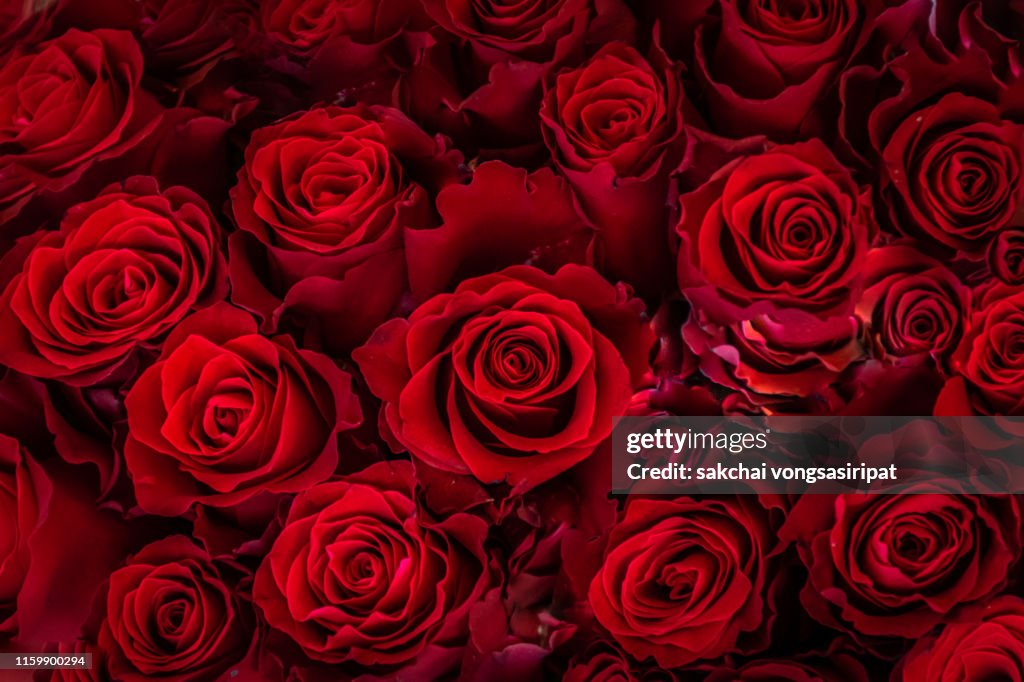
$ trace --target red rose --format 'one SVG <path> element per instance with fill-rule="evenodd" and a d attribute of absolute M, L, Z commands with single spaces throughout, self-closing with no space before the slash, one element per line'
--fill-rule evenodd
<path fill-rule="evenodd" d="M 837 0 L 801 1 L 789 3 L 719 0 L 720 13 L 708 13 L 696 30 L 696 73 L 704 85 L 709 111 L 709 120 L 716 130 L 732 137 L 763 133 L 784 141 L 820 134 L 824 126 L 826 108 L 822 102 L 841 70 L 861 43 L 869 30 L 892 23 L 894 10 L 885 11 L 888 3 L 877 1 Z"/>
<path fill-rule="evenodd" d="M 296 56 L 309 56 L 331 38 L 344 36 L 362 44 L 372 44 L 391 37 L 409 21 L 410 16 L 421 10 L 416 3 L 409 0 L 271 0 L 261 5 L 262 28 L 266 34 Z"/>
<path fill-rule="evenodd" d="M 43 233 L 0 299 L 0 359 L 8 365 L 33 376 L 56 378 L 75 384 L 97 383 L 134 359 L 137 350 L 156 347 L 164 333 L 191 311 L 222 297 L 226 291 L 225 267 L 220 250 L 220 229 L 204 200 L 190 190 L 173 186 L 162 192 L 153 178 L 135 177 L 106 189 L 95 199 L 78 205 L 68 212 L 59 232 Z"/>
<path fill-rule="evenodd" d="M 195 502 L 216 506 L 233 505 L 261 493 L 297 492 L 329 477 L 338 465 L 337 432 L 360 424 L 361 409 L 351 390 L 351 378 L 324 355 L 297 349 L 289 336 L 268 339 L 257 334 L 256 324 L 249 315 L 222 302 L 183 321 L 169 336 L 159 360 L 142 374 L 125 399 L 130 429 L 124 452 L 142 509 L 166 515 L 182 514 Z"/>
<path fill-rule="evenodd" d="M 835 316 L 823 321 L 805 311 L 788 309 L 735 317 L 719 309 L 720 303 L 716 297 L 690 292 L 687 296 L 695 306 L 682 329 L 682 337 L 690 350 L 698 356 L 701 372 L 714 383 L 736 392 L 722 402 L 727 413 L 769 410 L 773 412 L 829 414 L 842 407 L 844 400 L 835 385 L 844 371 L 864 356 L 860 326 L 854 316 Z"/>
<path fill-rule="evenodd" d="M 870 250 L 867 256 L 865 268 L 865 288 L 857 307 L 857 314 L 867 326 L 878 357 L 898 359 L 928 354 L 942 362 L 958 345 L 969 320 L 971 305 L 970 291 L 957 277 L 938 262 L 906 246 L 889 246 Z"/>
<path fill-rule="evenodd" d="M 616 647 L 605 642 L 598 642 L 588 648 L 584 654 L 573 659 L 569 664 L 562 678 L 563 682 L 672 682 L 678 678 L 670 671 L 660 669 L 655 666 L 638 665 L 632 662 L 629 657 Z"/>
<path fill-rule="evenodd" d="M 948 380 L 936 403 L 935 413 L 939 415 L 1024 415 L 1024 290 L 998 284 L 984 293 L 972 318 L 969 332 L 964 338 L 952 359 L 953 370 L 959 375 Z"/>
<path fill-rule="evenodd" d="M 776 147 L 762 154 L 738 159 L 726 165 L 699 188 L 681 197 L 682 214 L 676 230 L 682 239 L 679 256 L 679 282 L 684 291 L 711 284 L 729 301 L 742 306 L 764 301 L 823 314 L 849 310 L 873 230 L 867 194 L 862 194 L 849 173 L 818 140 L 797 145 Z"/>
<path fill-rule="evenodd" d="M 1019 285 L 1024 284 L 1024 229 L 1016 228 L 1001 230 L 990 245 L 988 256 L 989 268 L 992 274 L 1002 282 L 1009 285 Z"/>
<path fill-rule="evenodd" d="M 1024 155 L 1024 127 L 1004 120 L 996 107 L 982 100 L 956 93 L 945 96 L 935 104 L 910 113 L 889 137 L 882 154 L 887 174 L 883 190 L 891 208 L 893 225 L 900 230 L 923 236 L 945 246 L 973 253 L 983 251 L 997 232 L 1008 224 L 1016 213 L 1024 191 L 1024 172 L 1020 160 Z"/>
<path fill-rule="evenodd" d="M 849 630 L 853 635 L 921 637 L 963 603 L 982 602 L 1004 588 L 1008 570 L 1020 556 L 1020 510 L 1013 496 L 964 496 L 927 484 L 901 495 L 876 495 L 804 496 L 797 501 L 780 535 L 797 540 L 799 553 L 808 570 L 810 578 L 800 597 L 809 614 L 827 626 Z"/>
<path fill-rule="evenodd" d="M 482 519 L 458 512 L 441 521 L 431 520 L 418 510 L 413 496 L 414 480 L 410 464 L 402 462 L 376 464 L 345 479 L 314 487 L 295 498 L 283 529 L 256 574 L 253 597 L 272 627 L 285 633 L 313 660 L 335 664 L 348 662 L 392 670 L 412 664 L 426 666 L 408 672 L 409 679 L 432 679 L 452 663 L 452 656 L 465 641 L 469 608 L 481 597 L 490 579 L 483 544 L 488 528 Z"/>
<path fill-rule="evenodd" d="M 636 499 L 627 506 L 624 518 L 612 531 L 601 568 L 590 585 L 589 597 L 596 619 L 629 654 L 641 660 L 651 656 L 662 667 L 671 668 L 732 653 L 749 654 L 767 644 L 764 636 L 774 616 L 769 558 L 776 540 L 765 513 L 755 497 L 740 497 L 727 500 L 697 500 L 683 497 L 674 499 Z"/>
<path fill-rule="evenodd" d="M 623 414 L 635 384 L 644 379 L 653 338 L 642 316 L 640 303 L 584 267 L 566 266 L 553 276 L 529 267 L 515 267 L 493 274 L 463 281 L 453 293 L 436 296 L 419 307 L 408 319 L 395 319 L 381 326 L 353 355 L 372 391 L 384 401 L 384 420 L 398 441 L 420 460 L 441 470 L 471 474 L 487 484 L 505 481 L 519 489 L 532 487 L 559 474 L 590 455 L 611 432 L 612 417 Z"/>
<path fill-rule="evenodd" d="M 256 8 L 253 0 L 232 0 L 210 3 L 199 0 L 143 0 L 144 17 L 141 22 L 140 41 L 144 49 L 148 67 L 172 78 L 198 79 L 220 61 L 238 51 L 238 45 L 249 33 Z"/>
<path fill-rule="evenodd" d="M 0 68 L 0 219 L 9 219 L 36 193 L 63 190 L 77 180 L 92 163 L 122 154 L 158 122 L 155 102 L 139 86 L 143 69 L 142 54 L 130 33 L 108 30 L 88 32 L 71 29 L 60 37 L 42 44 L 32 51 L 9 58 Z"/>
<path fill-rule="evenodd" d="M 942 682 L 983 682 L 996 679 L 1014 679 L 1019 676 L 1024 655 L 1024 601 L 1015 596 L 1004 596 L 970 610 L 944 627 L 940 633 L 920 640 L 900 663 L 893 678 L 909 682 L 920 680 L 936 680 Z"/>
<path fill-rule="evenodd" d="M 755 660 L 738 667 L 723 667 L 715 670 L 706 678 L 706 682 L 777 682 L 781 680 L 792 682 L 869 682 L 869 677 L 867 672 L 854 654 L 842 652 L 824 656 L 801 656 L 793 660 Z"/>
<path fill-rule="evenodd" d="M 163 678 L 184 679 L 211 679 L 244 656 L 251 642 L 233 586 L 225 583 L 225 575 L 205 551 L 183 536 L 171 536 L 146 546 L 111 575 L 106 598 L 106 617 L 100 630 L 99 645 L 107 657 L 107 667 L 112 678 L 131 682 Z"/>
<path fill-rule="evenodd" d="M 479 152 L 485 158 L 494 158 L 497 150 L 504 150 L 503 160 L 534 158 L 541 147 L 536 117 L 541 95 L 541 82 L 551 67 L 581 60 L 586 45 L 599 45 L 615 40 L 632 41 L 636 21 L 621 0 L 533 0 L 512 4 L 487 0 L 471 3 L 454 0 L 424 0 L 425 10 L 444 31 L 436 30 L 423 40 L 408 74 L 402 79 L 399 94 L 402 108 L 429 129 L 443 131 L 468 153 Z"/>
<path fill-rule="evenodd" d="M 53 489 L 41 467 L 24 454 L 18 441 L 0 433 L 0 520 L 0 581 L 0 641 L 18 633 L 19 627 L 18 604 L 21 588 L 30 568 L 29 540 L 45 518 L 47 504 Z"/>
<path fill-rule="evenodd" d="M 440 187 L 455 179 L 458 157 L 439 140 L 432 139 L 396 110 L 381 107 L 329 108 L 312 110 L 255 132 L 246 150 L 245 161 L 231 194 L 233 215 L 240 229 L 231 236 L 229 245 L 233 301 L 261 315 L 264 332 L 273 332 L 286 312 L 320 325 L 324 341 L 341 350 L 359 344 L 390 314 L 402 292 L 405 279 L 402 250 L 403 231 L 432 225 L 432 206 L 426 191 L 412 179 L 419 173 Z"/>
<path fill-rule="evenodd" d="M 549 85 L 540 112 L 545 141 L 559 169 L 569 179 L 592 221 L 602 229 L 603 255 L 611 277 L 629 282 L 647 293 L 664 289 L 670 271 L 666 245 L 668 179 L 681 161 L 686 140 L 683 125 L 683 97 L 678 68 L 655 46 L 650 64 L 637 51 L 621 42 L 607 45 L 581 67 L 559 73 Z"/>

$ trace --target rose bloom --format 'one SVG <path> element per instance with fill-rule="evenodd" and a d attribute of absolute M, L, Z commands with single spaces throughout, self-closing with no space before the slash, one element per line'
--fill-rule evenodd
<path fill-rule="evenodd" d="M 948 380 L 939 397 L 934 412 L 939 415 L 1024 415 L 1024 315 L 1024 290 L 999 284 L 982 293 L 968 332 L 951 360 L 956 374 Z"/>
<path fill-rule="evenodd" d="M 210 70 L 221 60 L 233 55 L 251 30 L 256 11 L 254 0 L 222 0 L 213 3 L 200 0 L 143 0 L 144 17 L 141 22 L 140 41 L 144 50 L 148 67 L 172 78 L 187 78 L 194 81 Z"/>
<path fill-rule="evenodd" d="M 865 289 L 857 305 L 857 314 L 867 325 L 878 357 L 897 359 L 926 355 L 942 361 L 956 349 L 968 323 L 971 306 L 971 291 L 951 272 L 937 261 L 907 246 L 888 246 L 869 250 L 865 266 Z"/>
<path fill-rule="evenodd" d="M 231 210 L 240 229 L 231 236 L 229 246 L 233 301 L 261 315 L 264 332 L 272 332 L 288 311 L 323 326 L 322 335 L 334 348 L 358 345 L 389 315 L 402 292 L 404 283 L 403 230 L 432 226 L 432 206 L 426 191 L 412 177 L 421 173 L 440 187 L 455 180 L 458 157 L 440 140 L 428 136 L 396 109 L 360 106 L 351 108 L 330 107 L 304 112 L 255 132 L 247 147 L 236 185 L 231 191 Z"/>
<path fill-rule="evenodd" d="M 408 462 L 378 463 L 343 480 L 320 484 L 299 495 L 291 506 L 284 527 L 257 572 L 253 597 L 271 627 L 288 635 L 313 660 L 333 664 L 350 663 L 393 671 L 405 667 L 407 679 L 434 679 L 450 664 L 449 652 L 465 643 L 469 608 L 480 599 L 490 580 L 483 545 L 488 526 L 481 518 L 455 512 L 442 521 L 432 520 L 414 502 L 414 476 Z"/>
<path fill-rule="evenodd" d="M 45 518 L 48 501 L 52 492 L 52 486 L 41 467 L 26 455 L 18 441 L 8 436 L 0 434 L 0 531 L 0 642 L 18 633 L 18 619 L 17 606 L 19 593 L 30 568 L 31 558 L 29 542 L 34 532 Z"/>
<path fill-rule="evenodd" d="M 899 664 L 893 679 L 908 682 L 919 680 L 935 680 L 939 682 L 984 682 L 988 680 L 1005 679 L 1011 680 L 1019 677 L 1024 653 L 1024 601 L 1015 596 L 1001 596 L 986 604 L 969 609 L 944 627 L 939 633 L 920 640 Z"/>
<path fill-rule="evenodd" d="M 1024 229 L 1014 228 L 1001 230 L 989 247 L 988 259 L 989 267 L 991 274 L 1005 284 L 1012 285 L 1019 285 L 1024 284 Z"/>
<path fill-rule="evenodd" d="M 1024 127 L 1004 120 L 996 107 L 986 101 L 953 92 L 932 105 L 912 112 L 894 130 L 882 152 L 885 170 L 883 193 L 891 207 L 893 225 L 946 247 L 973 253 L 983 251 L 998 231 L 1007 226 L 1016 213 L 1024 191 L 1021 162 L 1024 157 Z"/>
<path fill-rule="evenodd" d="M 681 217 L 676 229 L 682 241 L 679 253 L 679 282 L 683 291 L 713 284 L 726 300 L 741 306 L 763 301 L 822 314 L 849 310 L 873 230 L 868 198 L 854 182 L 849 171 L 840 164 L 819 140 L 795 145 L 776 147 L 760 155 L 739 158 L 723 167 L 699 188 L 681 197 Z"/>
<path fill-rule="evenodd" d="M 411 16 L 422 10 L 417 3 L 407 0 L 271 0 L 261 4 L 261 19 L 264 32 L 295 56 L 308 56 L 332 38 L 344 36 L 362 44 L 372 44 L 393 36 L 408 22 Z"/>
<path fill-rule="evenodd" d="M 381 326 L 366 344 L 352 354 L 372 391 L 385 402 L 383 420 L 396 439 L 415 456 L 431 466 L 450 472 L 469 473 L 486 483 L 506 482 L 523 490 L 544 482 L 589 456 L 611 433 L 612 417 L 623 414 L 635 384 L 645 378 L 653 338 L 642 315 L 642 304 L 586 267 L 566 266 L 552 276 L 532 267 L 519 266 L 461 282 L 453 293 L 436 296 L 417 308 L 408 319 L 395 319 Z"/>
<path fill-rule="evenodd" d="M 258 334 L 255 321 L 247 314 L 222 302 L 183 321 L 168 338 L 159 359 L 141 375 L 125 399 L 130 431 L 123 451 L 141 507 L 149 512 L 170 515 L 183 514 L 195 501 L 214 506 L 233 505 L 261 493 L 297 492 L 329 477 L 338 465 L 337 432 L 352 428 L 361 422 L 361 409 L 351 390 L 351 378 L 324 355 L 297 349 L 290 336 L 267 338 Z"/>
<path fill-rule="evenodd" d="M 661 291 L 671 280 L 665 231 L 669 215 L 665 201 L 670 174 L 681 162 L 686 142 L 683 124 L 683 94 L 679 76 L 680 67 L 670 61 L 658 47 L 653 48 L 649 62 L 630 46 L 617 42 L 606 45 L 582 66 L 560 72 L 548 84 L 540 112 L 543 136 L 557 167 L 570 181 L 591 220 L 601 229 L 602 257 L 610 277 L 631 283 L 643 292 Z M 651 225 L 650 229 L 635 230 L 637 224 Z"/>
<path fill-rule="evenodd" d="M 982 603 L 1005 587 L 1008 569 L 1021 557 L 1020 510 L 1013 496 L 964 496 L 930 484 L 920 484 L 919 489 L 904 495 L 877 495 L 803 496 L 792 510 L 780 536 L 797 540 L 799 553 L 808 570 L 809 580 L 800 597 L 811 616 L 828 626 L 847 630 L 855 636 L 893 636 L 911 638 L 922 636 L 962 604 L 973 602 Z"/>
<path fill-rule="evenodd" d="M 80 178 L 84 171 L 95 162 L 123 154 L 157 123 L 157 104 L 139 85 L 143 68 L 142 55 L 133 37 L 127 32 L 107 30 L 88 32 L 73 29 L 31 50 L 5 59 L 0 69 L 0 219 L 10 219 L 37 191 L 55 192 L 66 188 Z"/>
<path fill-rule="evenodd" d="M 746 655 L 767 645 L 765 635 L 775 614 L 769 595 L 772 577 L 769 557 L 777 541 L 763 509 L 756 498 L 743 496 L 725 500 L 679 498 L 650 500 L 637 498 L 628 505 L 623 520 L 612 529 L 602 565 L 589 587 L 589 599 L 597 620 L 632 657 L 641 660 L 651 657 L 664 669 L 731 654 Z"/>
<path fill-rule="evenodd" d="M 110 576 L 106 597 L 106 617 L 100 629 L 99 645 L 107 657 L 107 668 L 112 678 L 132 682 L 169 677 L 176 679 L 211 679 L 244 656 L 251 642 L 233 586 L 226 584 L 224 575 L 207 553 L 184 536 L 170 536 L 146 546 Z"/>
<path fill-rule="evenodd" d="M 106 189 L 96 199 L 80 204 L 68 211 L 59 231 L 43 233 L 0 298 L 0 361 L 26 374 L 78 384 L 97 383 L 136 359 L 138 350 L 154 348 L 169 329 L 191 311 L 223 297 L 226 289 L 226 267 L 220 251 L 220 228 L 205 201 L 190 190 L 179 186 L 161 190 L 153 178 L 135 177 Z"/>

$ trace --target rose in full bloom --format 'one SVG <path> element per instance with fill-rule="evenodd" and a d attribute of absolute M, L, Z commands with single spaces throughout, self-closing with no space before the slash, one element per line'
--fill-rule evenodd
<path fill-rule="evenodd" d="M 405 285 L 403 232 L 433 225 L 433 210 L 427 191 L 414 178 L 423 175 L 434 187 L 454 182 L 459 155 L 448 151 L 443 141 L 428 136 L 396 109 L 360 106 L 352 108 L 330 107 L 308 111 L 255 132 L 245 152 L 245 163 L 231 192 L 233 216 L 240 229 L 231 236 L 229 246 L 233 301 L 261 316 L 264 331 L 273 332 L 286 313 L 320 325 L 322 338 L 333 348 L 349 348 L 360 343 L 391 313 Z"/>
<path fill-rule="evenodd" d="M 297 349 L 289 336 L 269 338 L 258 335 L 255 321 L 247 314 L 222 302 L 183 321 L 168 337 L 159 360 L 142 374 L 125 399 L 128 416 L 129 433 L 124 452 L 140 504 L 147 511 L 170 515 L 182 514 L 195 502 L 218 506 L 233 505 L 261 493 L 298 492 L 332 475 L 339 461 L 337 433 L 361 423 L 361 408 L 351 390 L 351 378 L 324 355 Z"/>
<path fill-rule="evenodd" d="M 28 542 L 45 517 L 48 500 L 52 492 L 52 487 L 41 467 L 26 455 L 18 441 L 8 436 L 0 434 L 0 522 L 0 641 L 18 633 L 18 596 L 30 567 L 31 554 Z"/>
<path fill-rule="evenodd" d="M 1003 119 L 997 107 L 983 100 L 952 92 L 933 105 L 915 110 L 894 130 L 882 152 L 887 175 L 883 193 L 891 207 L 891 219 L 895 227 L 941 245 L 971 253 L 983 252 L 995 235 L 1013 219 L 1024 195 L 1024 126 Z"/>
<path fill-rule="evenodd" d="M 626 281 L 645 292 L 661 291 L 670 279 L 666 243 L 668 213 L 665 199 L 670 174 L 681 162 L 686 140 L 683 125 L 684 100 L 678 66 L 669 61 L 659 47 L 654 49 L 648 62 L 638 51 L 622 43 L 610 43 L 580 67 L 559 72 L 548 85 L 540 112 L 545 142 L 558 168 L 570 181 L 591 220 L 601 229 L 602 256 L 610 277 Z"/>
<path fill-rule="evenodd" d="M 170 536 L 146 546 L 111 575 L 105 601 L 106 611 L 98 642 L 107 658 L 107 667 L 112 678 L 133 682 L 156 679 L 210 679 L 243 657 L 252 641 L 236 590 L 219 565 L 202 549 L 185 536 Z"/>
<path fill-rule="evenodd" d="M 653 337 L 642 316 L 642 305 L 621 287 L 612 286 L 591 269 L 569 265 L 552 275 L 524 265 L 464 281 L 451 294 L 438 295 L 423 304 L 407 319 L 395 319 L 383 325 L 353 355 L 372 391 L 384 401 L 384 422 L 401 445 L 429 465 L 449 472 L 468 473 L 486 483 L 505 482 L 522 489 L 540 484 L 588 457 L 611 432 L 612 417 L 623 414 L 634 386 L 645 378 Z"/>
<path fill-rule="evenodd" d="M 72 29 L 62 35 L 31 50 L 5 59 L 0 69 L 0 219 L 9 219 L 36 193 L 63 190 L 80 178 L 85 170 L 98 161 L 118 156 L 130 149 L 158 120 L 155 101 L 140 88 L 144 61 L 138 46 L 129 32 L 107 30 L 88 32 Z"/>
<path fill-rule="evenodd" d="M 700 187 L 681 198 L 681 217 L 676 229 L 682 241 L 679 254 L 679 283 L 684 292 L 711 284 L 727 301 L 745 307 L 760 301 L 824 314 L 849 311 L 874 228 L 868 198 L 858 187 L 849 173 L 819 140 L 795 145 L 776 147 L 760 155 L 743 157 L 727 164 Z"/>
<path fill-rule="evenodd" d="M 936 415 L 1024 415 L 1024 290 L 1000 284 L 991 288 L 982 295 L 973 314 L 969 331 L 953 356 L 952 361 L 956 374 L 946 382 L 935 408 Z"/>
<path fill-rule="evenodd" d="M 907 246 L 889 246 L 870 250 L 867 256 L 865 268 L 865 289 L 857 305 L 857 313 L 867 327 L 878 357 L 897 359 L 926 355 L 942 361 L 956 349 L 968 323 L 971 306 L 970 290 L 951 272 L 939 262 Z"/>
<path fill-rule="evenodd" d="M 944 682 L 982 682 L 995 679 L 1013 679 L 1020 674 L 1021 662 L 1024 658 L 1024 601 L 1015 596 L 1002 596 L 988 603 L 968 610 L 943 628 L 939 633 L 920 640 L 900 663 L 893 678 L 907 682 L 918 680 L 940 680 Z"/>
<path fill-rule="evenodd" d="M 481 597 L 489 582 L 488 561 L 482 548 L 488 525 L 481 519 L 459 511 L 440 521 L 429 518 L 414 502 L 414 476 L 408 462 L 379 463 L 344 479 L 315 486 L 296 497 L 281 532 L 257 572 L 253 597 L 271 627 L 286 634 L 312 659 L 331 664 L 350 663 L 386 670 L 422 665 L 407 671 L 410 679 L 432 679 L 451 663 L 450 653 L 465 643 L 469 608 Z"/>
<path fill-rule="evenodd" d="M 802 496 L 790 514 L 782 536 L 797 540 L 799 553 L 808 570 L 809 580 L 800 597 L 810 614 L 825 625 L 847 630 L 855 636 L 891 636 L 911 638 L 923 635 L 964 603 L 982 603 L 1005 586 L 1008 569 L 1021 557 L 1020 510 L 1013 496 L 965 496 L 931 484 L 919 484 L 918 494 L 878 495 Z"/>
<path fill-rule="evenodd" d="M 67 213 L 59 232 L 42 233 L 0 299 L 0 361 L 27 374 L 79 384 L 97 383 L 123 367 L 130 370 L 140 350 L 156 348 L 168 330 L 190 312 L 222 298 L 226 291 L 226 268 L 221 250 L 220 228 L 205 201 L 184 186 L 161 190 L 154 178 L 135 177 L 106 189 L 96 198 L 76 206 Z"/>
<path fill-rule="evenodd" d="M 681 667 L 702 659 L 713 659 L 729 653 L 750 654 L 766 645 L 765 633 L 773 618 L 771 556 L 776 541 L 766 513 L 755 497 L 740 497 L 724 500 L 679 498 L 654 500 L 638 499 L 628 505 L 623 519 L 612 529 L 602 564 L 589 587 L 589 600 L 599 623 L 637 660 L 653 657 L 661 668 Z"/>

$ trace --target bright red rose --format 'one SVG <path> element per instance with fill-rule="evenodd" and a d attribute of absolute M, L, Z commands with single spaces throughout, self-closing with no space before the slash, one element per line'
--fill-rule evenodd
<path fill-rule="evenodd" d="M 150 512 L 171 515 L 183 514 L 196 502 L 216 506 L 232 505 L 262 493 L 298 492 L 331 476 L 338 464 L 337 432 L 359 425 L 362 411 L 351 389 L 351 378 L 324 355 L 297 349 L 289 336 L 266 338 L 257 334 L 256 323 L 249 315 L 222 302 L 183 321 L 168 338 L 159 360 L 142 374 L 125 399 L 129 429 L 124 455 L 142 508 Z"/>
<path fill-rule="evenodd" d="M 952 358 L 952 368 L 958 374 L 946 382 L 935 408 L 935 413 L 939 415 L 1024 415 L 1024 290 L 1003 285 L 997 285 L 984 292 L 978 303 L 978 309 L 972 316 L 970 329 Z"/>
<path fill-rule="evenodd" d="M 313 660 L 332 664 L 351 663 L 391 671 L 407 666 L 408 679 L 433 679 L 452 663 L 466 639 L 469 608 L 480 599 L 489 582 L 488 560 L 483 547 L 488 525 L 480 518 L 457 512 L 438 522 L 416 508 L 412 467 L 407 462 L 379 463 L 342 480 L 318 485 L 296 497 L 283 529 L 257 572 L 253 596 L 271 627 L 288 635 Z"/>
<path fill-rule="evenodd" d="M 462 282 L 453 293 L 438 295 L 421 305 L 408 319 L 391 320 L 376 331 L 367 344 L 352 353 L 372 391 L 384 401 L 383 421 L 399 442 L 424 463 L 446 471 L 472 474 L 485 483 L 507 482 L 520 490 L 538 485 L 587 458 L 610 433 L 614 416 L 623 414 L 635 386 L 645 379 L 653 337 L 642 316 L 642 305 L 622 287 L 614 287 L 588 268 L 567 265 L 553 276 L 522 265 Z"/>
<path fill-rule="evenodd" d="M 204 200 L 187 188 L 171 187 L 161 191 L 153 177 L 135 177 L 104 190 L 96 199 L 77 205 L 68 212 L 59 231 L 42 234 L 0 299 L 0 361 L 23 373 L 80 385 L 100 382 L 124 366 L 129 372 L 139 350 L 156 348 L 167 331 L 191 311 L 224 297 L 226 286 L 226 268 L 220 250 L 220 227 Z"/>
<path fill-rule="evenodd" d="M 1019 677 L 1024 656 L 1024 601 L 1015 596 L 1003 596 L 967 611 L 944 627 L 940 633 L 920 640 L 899 664 L 893 679 L 914 682 L 921 680 L 935 680 L 939 682 L 982 682 L 999 679 L 1015 679 Z"/>
<path fill-rule="evenodd" d="M 63 190 L 80 178 L 85 170 L 95 162 L 120 155 L 131 148 L 158 121 L 156 103 L 140 88 L 143 66 L 142 55 L 133 37 L 127 32 L 104 30 L 87 32 L 71 29 L 60 37 L 42 44 L 31 51 L 6 59 L 0 69 L 0 219 L 8 220 L 36 193 Z"/>
<path fill-rule="evenodd" d="M 776 542 L 767 514 L 755 497 L 739 497 L 727 500 L 698 500 L 682 497 L 674 499 L 636 499 L 627 506 L 623 520 L 611 531 L 602 566 L 590 585 L 589 597 L 596 619 L 629 654 L 641 660 L 651 657 L 663 668 L 677 667 L 731 653 L 749 654 L 767 645 L 766 633 L 774 617 L 771 556 Z"/>
<path fill-rule="evenodd" d="M 1024 169 L 1020 166 L 1024 153 L 1024 127 L 1003 119 L 998 109 L 988 102 L 957 93 L 945 96 L 934 105 L 913 111 L 893 132 L 882 152 L 886 176 L 882 192 L 890 204 L 892 224 L 899 230 L 918 235 L 942 245 L 971 253 L 983 251 L 997 233 L 1013 219 L 1024 192 Z"/>
<path fill-rule="evenodd" d="M 19 633 L 18 601 L 22 585 L 30 569 L 31 559 L 29 541 L 45 517 L 48 501 L 52 492 L 52 486 L 41 467 L 26 455 L 18 441 L 0 433 L 0 524 L 0 641 Z"/>
<path fill-rule="evenodd" d="M 413 179 L 420 176 L 438 188 L 456 179 L 459 154 L 448 151 L 442 140 L 431 138 L 395 109 L 362 106 L 353 108 L 331 107 L 311 110 L 255 132 L 246 150 L 245 163 L 231 192 L 231 210 L 240 229 L 231 236 L 229 246 L 233 301 L 261 315 L 263 332 L 274 332 L 286 313 L 307 320 L 307 325 L 319 324 L 323 342 L 341 350 L 360 344 L 378 324 L 389 316 L 404 288 L 403 231 L 433 225 L 433 210 L 426 190 Z"/>
<path fill-rule="evenodd" d="M 865 268 L 865 288 L 857 307 L 857 314 L 866 326 L 878 357 L 896 359 L 930 355 L 941 363 L 956 349 L 968 323 L 971 306 L 970 290 L 951 272 L 940 263 L 908 246 L 889 246 L 870 250 L 867 256 Z"/>
<path fill-rule="evenodd" d="M 850 310 L 873 231 L 869 200 L 820 140 L 788 146 L 778 146 L 762 154 L 740 158 L 726 165 L 701 187 L 681 197 L 682 214 L 676 230 L 682 239 L 679 255 L 679 282 L 683 291 L 712 284 L 726 300 L 741 306 L 764 302 L 826 314 Z"/>
<path fill-rule="evenodd" d="M 157 679 L 211 679 L 244 656 L 252 640 L 234 586 L 227 580 L 226 569 L 217 565 L 205 551 L 183 536 L 171 536 L 150 544 L 128 559 L 127 564 L 111 574 L 107 591 L 105 619 L 100 630 L 99 643 L 107 658 L 107 667 L 112 678 L 129 682 Z"/>
<path fill-rule="evenodd" d="M 918 489 L 899 495 L 804 496 L 797 501 L 780 535 L 797 541 L 799 553 L 808 570 L 809 580 L 800 597 L 809 614 L 825 625 L 849 631 L 854 636 L 890 636 L 910 638 L 922 636 L 964 603 L 982 603 L 1005 587 L 1008 569 L 1021 557 L 1020 510 L 1013 496 L 963 496 L 937 485 L 924 484 Z"/>
<path fill-rule="evenodd" d="M 601 229 L 602 257 L 612 278 L 626 281 L 646 293 L 661 291 L 670 282 L 667 242 L 668 207 L 665 201 L 670 174 L 681 162 L 686 141 L 683 125 L 683 94 L 679 76 L 680 67 L 670 62 L 659 47 L 652 50 L 650 64 L 634 49 L 622 43 L 610 43 L 580 67 L 558 73 L 549 83 L 540 112 L 545 141 L 559 169 L 570 181 L 591 220 Z"/>

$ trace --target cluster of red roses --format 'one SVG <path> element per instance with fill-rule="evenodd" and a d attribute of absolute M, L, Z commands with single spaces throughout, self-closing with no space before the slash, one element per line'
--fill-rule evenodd
<path fill-rule="evenodd" d="M 93 652 L 93 670 L 52 673 L 57 680 L 456 680 L 1017 679 L 1024 657 L 1021 502 L 1011 496 L 971 497 L 929 487 L 930 495 L 609 499 L 612 417 L 627 414 L 1024 414 L 1024 1 L 992 0 L 0 0 L 0 651 Z"/>

